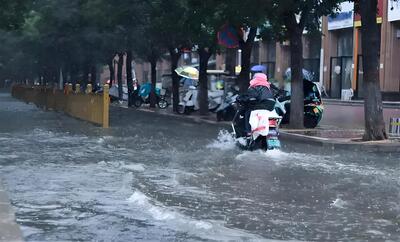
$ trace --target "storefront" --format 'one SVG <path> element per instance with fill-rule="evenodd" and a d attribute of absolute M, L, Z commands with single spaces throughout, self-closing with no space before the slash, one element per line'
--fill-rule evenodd
<path fill-rule="evenodd" d="M 340 11 L 334 15 L 323 18 L 323 35 L 322 37 L 324 58 L 323 61 L 323 74 L 324 86 L 330 98 L 338 99 L 343 98 L 343 93 L 351 93 L 355 95 L 351 99 L 364 99 L 363 87 L 364 73 L 363 68 L 361 27 L 362 23 L 359 15 L 354 13 L 354 3 L 345 2 L 340 5 Z M 379 24 L 380 38 L 380 47 L 379 52 L 380 58 L 379 65 L 380 81 L 383 99 L 386 100 L 400 100 L 400 69 L 397 64 L 400 63 L 400 2 L 391 0 L 379 0 L 378 4 L 377 23 Z"/>
<path fill-rule="evenodd" d="M 330 98 L 341 98 L 342 90 L 346 90 L 352 88 L 353 58 L 353 37 L 354 15 L 354 3 L 345 2 L 340 5 L 340 11 L 334 15 L 325 18 L 323 29 L 324 35 L 323 39 L 324 59 L 324 64 L 323 69 L 324 75 L 324 83 Z"/>
<path fill-rule="evenodd" d="M 384 21 L 382 30 L 383 32 L 382 36 L 384 40 L 381 47 L 382 49 L 381 53 L 384 55 L 381 59 L 383 66 L 380 77 L 381 79 L 383 95 L 384 99 L 389 100 L 400 100 L 400 70 L 399 66 L 400 60 L 400 1 L 385 0 L 386 7 L 387 11 L 387 15 L 385 15 L 384 18 L 387 16 L 387 21 Z"/>

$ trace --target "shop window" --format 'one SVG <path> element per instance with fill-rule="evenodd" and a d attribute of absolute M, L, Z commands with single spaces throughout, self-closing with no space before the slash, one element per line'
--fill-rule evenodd
<path fill-rule="evenodd" d="M 353 54 L 353 29 L 344 29 L 342 30 L 338 30 L 337 33 L 337 56 L 352 56 Z"/>

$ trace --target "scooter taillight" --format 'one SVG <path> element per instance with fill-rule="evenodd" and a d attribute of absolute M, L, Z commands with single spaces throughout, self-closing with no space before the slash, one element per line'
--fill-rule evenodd
<path fill-rule="evenodd" d="M 270 128 L 272 125 L 273 127 L 277 126 L 277 120 L 275 119 L 271 119 L 269 120 L 269 124 Z"/>

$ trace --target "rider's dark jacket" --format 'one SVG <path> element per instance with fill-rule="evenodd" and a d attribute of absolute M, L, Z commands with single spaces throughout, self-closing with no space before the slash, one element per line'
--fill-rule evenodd
<path fill-rule="evenodd" d="M 250 87 L 244 94 L 240 95 L 237 99 L 239 103 L 245 107 L 243 108 L 249 111 L 260 109 L 266 109 L 270 111 L 274 110 L 275 103 L 274 96 L 272 91 L 270 88 L 263 86 L 257 86 L 253 87 Z"/>

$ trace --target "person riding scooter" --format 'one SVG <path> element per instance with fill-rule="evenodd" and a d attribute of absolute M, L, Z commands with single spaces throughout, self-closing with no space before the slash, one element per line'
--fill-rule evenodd
<path fill-rule="evenodd" d="M 237 101 L 242 105 L 242 109 L 240 113 L 245 116 L 245 122 L 244 126 L 246 135 L 251 135 L 251 128 L 249 122 L 250 116 L 252 111 L 261 109 L 270 111 L 274 110 L 275 104 L 273 92 L 271 89 L 271 85 L 268 81 L 267 76 L 263 73 L 257 73 L 252 77 L 254 78 L 250 81 L 250 85 L 247 91 L 243 95 L 238 96 Z"/>

